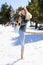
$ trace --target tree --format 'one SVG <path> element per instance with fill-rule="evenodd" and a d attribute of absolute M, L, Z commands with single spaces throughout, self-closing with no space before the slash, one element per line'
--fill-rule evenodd
<path fill-rule="evenodd" d="M 39 15 L 38 20 L 42 22 L 43 24 L 43 0 L 38 0 L 39 4 Z"/>
<path fill-rule="evenodd" d="M 32 16 L 32 21 L 39 23 L 43 22 L 43 6 L 42 8 L 43 3 L 42 5 L 43 0 L 42 1 L 40 0 L 31 0 L 31 1 L 26 7 L 28 10 L 29 11 L 31 12 L 33 17 Z M 41 1 L 41 2 L 40 3 L 40 1 Z"/>
<path fill-rule="evenodd" d="M 0 17 L 0 23 L 5 24 L 10 21 L 9 17 L 10 19 L 10 12 L 12 7 L 7 5 L 7 3 L 3 4 L 2 3 L 0 15 L 1 19 Z"/>

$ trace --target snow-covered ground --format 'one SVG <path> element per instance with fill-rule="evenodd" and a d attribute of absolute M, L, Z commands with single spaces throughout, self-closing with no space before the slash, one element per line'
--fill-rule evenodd
<path fill-rule="evenodd" d="M 3 27 L 5 26 L 0 25 L 0 65 L 43 65 L 43 34 L 25 34 L 25 43 L 24 47 L 25 45 L 24 52 L 24 57 L 22 61 L 20 57 L 21 49 L 21 45 L 20 44 L 16 44 L 15 46 L 15 41 L 17 40 L 13 40 L 18 37 L 19 37 L 19 34 L 17 33 L 15 33 L 14 28 L 11 26 Z M 32 29 L 28 28 L 30 29 L 27 29 L 27 31 L 31 31 L 32 33 L 32 31 L 43 32 L 43 31 L 36 30 Z M 18 40 L 18 42 L 19 42 L 19 41 Z"/>

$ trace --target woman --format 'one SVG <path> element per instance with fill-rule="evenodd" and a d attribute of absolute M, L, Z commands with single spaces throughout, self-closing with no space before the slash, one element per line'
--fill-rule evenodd
<path fill-rule="evenodd" d="M 25 18 L 26 16 L 26 12 L 24 8 L 20 11 L 22 12 L 19 12 L 19 14 L 22 18 L 22 21 L 21 26 L 19 32 L 20 36 L 20 40 L 21 48 L 21 59 L 23 59 L 24 48 L 25 40 L 25 33 L 24 33 L 26 28 L 26 24 L 27 22 Z"/>
<path fill-rule="evenodd" d="M 17 17 L 15 19 L 15 24 L 14 22 L 15 26 L 15 28 L 14 26 L 15 31 L 19 33 L 20 37 L 19 40 L 20 38 L 21 50 L 21 59 L 23 59 L 24 48 L 25 40 L 25 35 L 26 25 L 28 21 L 28 20 L 32 18 L 32 16 L 27 10 L 27 9 L 22 8 L 22 9 L 19 13 Z"/>
<path fill-rule="evenodd" d="M 23 59 L 24 48 L 25 40 L 25 35 L 26 25 L 29 19 L 30 20 L 32 17 L 32 15 L 27 11 L 28 10 L 23 8 L 19 13 L 18 17 L 21 17 L 22 18 L 21 23 L 21 25 L 17 27 L 19 27 L 18 33 L 19 31 L 20 38 L 21 50 L 21 59 Z M 19 21 L 18 20 L 18 22 L 19 22 Z"/>

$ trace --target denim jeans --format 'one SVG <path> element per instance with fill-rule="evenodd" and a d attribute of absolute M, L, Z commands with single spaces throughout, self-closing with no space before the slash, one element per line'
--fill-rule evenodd
<path fill-rule="evenodd" d="M 17 27 L 13 26 L 15 31 L 15 32 L 19 34 L 19 38 L 18 39 L 15 43 L 17 42 L 17 44 L 19 39 L 19 43 L 21 46 L 21 50 L 24 50 L 24 46 L 25 40 L 25 34 L 22 30 Z"/>
<path fill-rule="evenodd" d="M 22 50 L 24 50 L 24 46 L 25 40 L 25 33 L 21 30 L 19 30 L 20 39 L 21 49 Z"/>

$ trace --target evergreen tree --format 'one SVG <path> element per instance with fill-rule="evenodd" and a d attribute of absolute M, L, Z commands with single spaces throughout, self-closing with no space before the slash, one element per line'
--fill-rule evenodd
<path fill-rule="evenodd" d="M 32 21 L 36 22 L 37 23 L 43 23 L 43 6 L 42 8 L 43 4 L 42 5 L 43 1 L 43 0 L 42 1 L 40 0 L 31 0 L 31 2 L 25 7 L 29 10 L 27 11 L 30 11 L 33 17 L 32 16 Z"/>
<path fill-rule="evenodd" d="M 11 6 L 8 6 L 6 2 L 5 4 L 2 4 L 1 9 L 0 15 L 1 19 L 0 17 L 0 23 L 5 24 L 11 20 L 9 19 L 10 17 Z"/>

